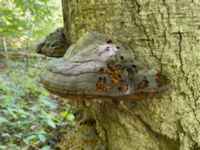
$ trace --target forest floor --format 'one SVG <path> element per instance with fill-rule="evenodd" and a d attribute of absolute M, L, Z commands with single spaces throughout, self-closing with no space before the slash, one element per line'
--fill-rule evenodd
<path fill-rule="evenodd" d="M 38 149 L 42 150 L 59 149 L 58 144 L 60 139 L 74 123 L 74 116 L 69 113 L 69 107 L 66 101 L 54 95 L 49 94 L 42 86 L 39 81 L 40 73 L 42 69 L 46 64 L 48 60 L 47 58 L 39 55 L 32 54 L 22 52 L 10 53 L 6 59 L 5 55 L 0 54 L 0 150 L 21 150 Z"/>

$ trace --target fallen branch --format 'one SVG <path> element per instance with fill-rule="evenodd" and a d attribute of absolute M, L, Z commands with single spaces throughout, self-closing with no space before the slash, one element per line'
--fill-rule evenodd
<path fill-rule="evenodd" d="M 0 52 L 0 55 L 4 56 L 6 59 L 7 56 L 11 59 L 15 59 L 26 58 L 34 58 L 32 59 L 39 58 L 48 59 L 48 57 L 45 57 L 45 56 L 34 53 L 19 51 L 15 52 L 7 52 L 7 55 L 6 57 L 5 52 Z"/>

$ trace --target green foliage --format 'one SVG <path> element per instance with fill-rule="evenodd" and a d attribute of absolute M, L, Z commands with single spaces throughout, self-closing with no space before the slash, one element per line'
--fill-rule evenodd
<path fill-rule="evenodd" d="M 1 31 L 0 39 L 1 39 L 6 36 L 6 40 L 8 44 L 10 44 L 11 48 L 18 48 L 24 46 L 28 46 L 32 44 L 41 38 L 41 36 L 46 34 L 56 28 L 56 26 L 61 26 L 62 24 L 62 19 L 61 15 L 62 11 L 60 10 L 61 4 L 55 2 L 57 1 L 53 0 L 37 0 L 39 1 L 31 0 L 0 0 L 0 33 Z"/>
<path fill-rule="evenodd" d="M 45 60 L 38 56 L 36 59 L 25 58 L 19 61 L 9 61 L 10 70 L 6 74 L 0 75 L 0 145 L 0 149 L 5 150 L 9 149 L 16 150 L 25 148 L 34 147 L 36 143 L 45 143 L 48 139 L 51 133 L 55 131 L 59 125 L 67 125 L 75 123 L 72 115 L 67 112 L 67 104 L 60 104 L 43 88 L 39 82 L 39 77 L 40 71 L 44 66 Z M 3 50 L 3 41 L 8 45 L 8 50 L 12 50 L 30 48 L 42 41 L 45 36 L 56 28 L 62 25 L 61 8 L 61 4 L 56 0 L 0 0 L 0 50 Z M 45 144 L 40 148 L 43 150 L 51 150 L 50 146 Z M 0 74 L 1 72 L 1 64 L 5 61 L 0 59 Z"/>
<path fill-rule="evenodd" d="M 44 66 L 43 60 L 39 59 L 35 60 L 31 59 L 25 59 L 20 62 L 10 62 L 11 66 L 10 71 L 3 75 L 0 75 L 0 120 L 0 149 L 13 149 L 13 150 L 28 146 L 33 145 L 38 142 L 44 143 L 48 137 L 63 120 L 65 117 L 67 121 L 64 121 L 65 124 L 73 124 L 74 120 L 73 116 L 67 112 L 67 108 L 66 104 L 58 104 L 46 90 L 39 83 L 39 77 L 40 71 Z M 50 149 L 48 145 L 41 148 L 45 150 Z"/>

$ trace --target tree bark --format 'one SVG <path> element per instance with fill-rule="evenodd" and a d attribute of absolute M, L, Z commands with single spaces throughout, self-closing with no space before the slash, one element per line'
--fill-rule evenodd
<path fill-rule="evenodd" d="M 96 121 L 95 128 L 100 138 L 108 150 L 131 150 L 135 149 L 140 150 L 179 150 L 196 150 L 200 149 L 200 68 L 200 6 L 200 2 L 196 0 L 184 0 L 182 1 L 176 0 L 167 1 L 163 0 L 159 1 L 141 0 L 104 0 L 100 1 L 94 0 L 75 1 L 71 0 L 63 0 L 63 5 L 64 27 L 65 36 L 70 43 L 73 43 L 87 31 L 93 30 L 104 33 L 112 37 L 113 40 L 118 41 L 132 48 L 137 59 L 142 61 L 149 66 L 153 66 L 167 76 L 170 80 L 171 86 L 169 91 L 155 98 L 146 99 L 138 101 L 130 101 L 98 100 L 77 102 L 85 116 Z M 68 146 L 62 149 L 70 149 Z M 84 138 L 79 138 L 79 142 Z"/>

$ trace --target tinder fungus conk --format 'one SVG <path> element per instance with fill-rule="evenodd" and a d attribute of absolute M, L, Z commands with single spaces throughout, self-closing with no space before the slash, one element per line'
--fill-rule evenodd
<path fill-rule="evenodd" d="M 63 28 L 57 28 L 59 29 L 55 29 L 57 30 L 51 33 L 47 36 L 46 37 L 44 41 L 45 42 L 40 43 L 37 47 L 36 51 L 37 53 L 45 55 L 51 57 L 60 57 L 64 56 L 64 55 L 66 51 L 69 46 L 68 42 L 66 40 L 63 32 Z"/>
<path fill-rule="evenodd" d="M 128 47 L 118 43 L 112 43 L 112 40 L 107 39 L 104 35 L 96 32 L 88 32 L 79 39 L 76 44 L 70 46 L 66 52 L 64 57 L 51 60 L 43 72 L 41 77 L 41 81 L 45 88 L 51 92 L 62 97 L 69 98 L 87 98 L 108 97 L 118 99 L 116 98 L 121 98 L 138 99 L 164 91 L 169 88 L 168 79 L 162 73 L 151 68 L 147 67 L 135 59 L 133 51 Z"/>

